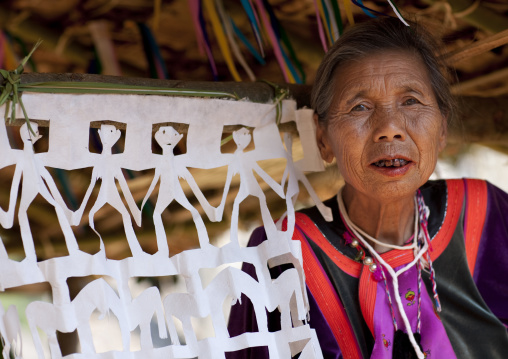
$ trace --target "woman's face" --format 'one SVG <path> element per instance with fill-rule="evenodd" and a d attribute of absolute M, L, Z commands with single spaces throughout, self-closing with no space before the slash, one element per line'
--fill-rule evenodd
<path fill-rule="evenodd" d="M 349 63 L 337 69 L 335 76 L 335 91 L 326 126 L 317 126 L 317 139 L 323 159 L 330 163 L 336 157 L 338 167 L 345 180 L 348 190 L 358 191 L 371 198 L 387 201 L 395 201 L 405 196 L 412 196 L 418 187 L 427 181 L 434 170 L 439 152 L 444 148 L 446 137 L 446 119 L 440 111 L 430 83 L 430 79 L 426 69 L 420 58 L 408 52 L 400 51 L 388 51 L 370 55 L 363 59 Z"/>

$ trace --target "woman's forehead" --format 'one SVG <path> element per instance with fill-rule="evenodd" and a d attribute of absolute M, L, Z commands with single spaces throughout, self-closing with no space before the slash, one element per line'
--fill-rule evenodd
<path fill-rule="evenodd" d="M 383 92 L 387 91 L 406 92 L 414 92 L 418 93 L 430 91 L 431 87 L 430 79 L 427 69 L 419 57 L 408 52 L 393 51 L 389 52 L 383 52 L 357 60 L 351 61 L 337 69 L 335 73 L 335 89 L 336 93 L 341 93 L 354 94 L 355 97 L 368 95 L 371 92 Z"/>

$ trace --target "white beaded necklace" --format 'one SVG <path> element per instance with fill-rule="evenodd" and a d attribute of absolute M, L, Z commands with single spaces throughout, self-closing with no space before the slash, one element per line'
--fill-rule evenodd
<path fill-rule="evenodd" d="M 391 276 L 398 310 L 404 323 L 409 339 L 419 359 L 424 359 L 424 355 L 416 341 L 410 324 L 400 297 L 398 294 L 399 290 L 398 276 L 413 267 L 422 257 L 428 251 L 428 243 L 424 238 L 423 243 L 423 247 L 418 247 L 418 239 L 420 223 L 418 219 L 418 206 L 415 196 L 415 222 L 413 239 L 413 243 L 409 246 L 400 246 L 383 243 L 367 234 L 351 221 L 348 215 L 343 201 L 342 194 L 343 186 L 337 194 L 337 199 L 340 212 L 347 225 L 353 232 L 358 239 L 386 270 Z M 409 263 L 404 267 L 395 272 L 391 266 L 387 263 L 367 241 L 364 236 L 371 241 L 380 245 L 398 250 L 403 250 L 414 249 L 415 255 L 414 260 Z"/>

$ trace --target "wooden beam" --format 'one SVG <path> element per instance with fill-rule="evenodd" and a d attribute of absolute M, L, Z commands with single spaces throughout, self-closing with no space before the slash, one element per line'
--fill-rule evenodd
<path fill-rule="evenodd" d="M 472 142 L 490 145 L 499 145 L 506 146 L 508 142 L 508 130 L 504 129 L 508 126 L 508 96 L 496 98 L 464 97 L 457 96 L 458 102 L 462 104 L 461 109 L 460 126 L 451 126 L 449 133 L 449 142 Z M 254 101 L 266 103 L 272 100 L 275 96 L 273 87 L 263 82 L 192 82 L 169 80 L 164 80 L 81 74 L 45 74 L 31 73 L 21 75 L 21 82 L 25 84 L 41 82 L 92 82 L 172 88 L 207 90 L 219 91 L 235 93 L 240 97 Z M 291 84 L 277 84 L 282 88 L 287 89 L 291 97 L 295 99 L 299 108 L 310 106 L 310 96 L 311 86 Z M 461 93 L 464 89 L 481 82 L 500 77 L 498 72 L 494 75 L 488 75 L 482 80 L 475 80 L 471 83 L 460 84 L 452 89 L 457 93 Z M 296 127 L 294 123 L 283 124 L 282 131 L 296 132 Z M 477 131 L 480 126 L 484 129 L 479 132 Z M 15 124 L 19 125 L 24 121 L 19 121 Z M 507 71 L 501 70 L 503 75 Z"/>
<path fill-rule="evenodd" d="M 267 103 L 273 100 L 275 93 L 273 87 L 264 82 L 216 82 L 194 81 L 165 80 L 157 79 L 129 77 L 70 73 L 65 74 L 47 73 L 27 73 L 21 75 L 21 83 L 25 84 L 47 82 L 94 82 L 123 85 L 144 86 L 162 88 L 187 89 L 229 92 L 253 102 Z M 276 85 L 283 89 L 288 90 L 290 94 L 297 102 L 297 106 L 301 108 L 306 106 L 310 108 L 310 94 L 311 86 L 282 83 Z M 4 79 L 0 74 L 0 83 Z"/>

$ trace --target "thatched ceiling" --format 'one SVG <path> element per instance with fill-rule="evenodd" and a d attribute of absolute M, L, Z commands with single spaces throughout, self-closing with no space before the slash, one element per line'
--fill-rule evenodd
<path fill-rule="evenodd" d="M 18 60 L 40 38 L 45 42 L 33 55 L 36 72 L 79 73 L 96 72 L 100 61 L 103 74 L 142 77 L 150 77 L 149 65 L 138 23 L 144 23 L 150 28 L 158 45 L 170 79 L 185 81 L 213 81 L 213 76 L 206 56 L 199 51 L 188 0 L 163 1 L 153 0 L 7 0 L 0 3 L 0 23 Z M 397 5 L 404 13 L 416 18 L 445 43 L 444 53 L 451 53 L 498 35 L 498 44 L 506 43 L 508 24 L 508 3 L 503 0 L 484 0 L 477 3 L 472 0 L 398 0 Z M 450 61 L 450 66 L 456 70 L 458 82 L 453 85 L 455 94 L 495 98 L 508 95 L 508 46 L 496 45 L 484 50 L 462 52 Z M 319 37 L 313 0 L 268 0 L 286 33 L 306 74 L 306 84 L 312 84 L 315 72 L 324 53 Z M 38 197 L 28 211 L 40 259 L 67 253 L 53 208 Z M 122 229 L 121 216 L 111 208 L 105 208 L 96 214 L 97 229 L 106 234 L 108 256 L 114 258 L 125 256 L 128 251 Z M 174 240 L 172 250 L 176 252 L 197 244 L 197 237 L 189 213 L 176 205 L 165 212 L 165 219 Z M 266 42 L 264 48 L 266 65 L 261 65 L 244 48 L 240 47 L 247 63 L 257 78 L 282 83 L 284 79 L 270 44 Z M 206 12 L 204 12 L 205 22 L 220 81 L 233 81 L 232 76 L 223 58 Z M 224 8 L 245 35 L 254 43 L 254 38 L 240 1 L 223 0 Z M 64 175 L 74 197 L 80 200 L 89 183 L 90 173 L 53 173 L 54 177 Z M 215 177 L 197 179 L 205 186 L 204 191 L 214 206 L 219 203 L 224 174 L 219 171 Z M 135 200 L 142 200 L 154 173 L 139 173 L 130 180 Z M 96 235 L 84 224 L 76 229 L 76 234 L 86 250 L 92 252 L 99 250 Z M 14 167 L 0 169 L 0 205 L 6 209 L 12 175 Z M 332 169 L 325 174 L 314 175 L 312 179 L 324 198 L 336 190 L 336 184 L 330 188 Z M 0 232 L 10 255 L 22 252 L 19 234 L 14 230 Z M 148 224 L 136 230 L 145 250 L 154 253 L 154 228 Z M 256 200 L 247 200 L 241 208 L 243 218 L 247 220 L 258 215 Z M 363 1 L 366 6 L 381 12 L 393 14 L 387 0 Z M 275 216 L 280 215 L 285 203 L 268 194 L 268 200 Z M 282 176 L 281 164 L 268 162 L 266 169 L 277 180 Z M 221 233 L 228 225 L 210 224 L 209 230 L 212 237 Z M 360 22 L 368 17 L 361 10 L 353 5 L 354 19 Z M 249 80 L 245 72 L 236 64 L 243 81 Z M 343 12 L 342 20 L 346 27 L 351 25 Z M 471 12 L 461 17 L 454 15 L 465 11 Z M 11 129 L 14 143 L 17 130 Z M 337 0 L 343 11 L 343 0 Z M 507 119 L 504 111 L 499 118 Z M 3 59 L 3 68 L 9 64 Z M 145 218 L 152 217 L 149 210 Z"/>
<path fill-rule="evenodd" d="M 96 69 L 89 64 L 100 50 L 101 42 L 107 42 L 109 36 L 119 63 L 119 74 L 126 76 L 150 77 L 148 66 L 137 22 L 146 23 L 151 29 L 167 66 L 170 79 L 183 80 L 213 80 L 206 56 L 199 51 L 188 0 L 163 1 L 159 0 L 6 0 L 0 6 L 0 25 L 29 49 L 40 37 L 45 41 L 34 57 L 38 72 L 62 72 L 81 73 Z M 466 9 L 475 2 L 471 0 L 400 0 L 395 2 L 404 13 L 421 21 L 438 37 L 443 38 L 448 52 L 460 48 L 508 28 L 508 2 L 501 0 L 485 0 L 470 14 L 461 18 L 453 15 Z M 319 39 L 313 0 L 269 0 L 271 5 L 282 26 L 286 31 L 307 76 L 306 83 L 311 84 L 317 67 L 324 52 Z M 455 64 L 459 80 L 468 81 L 504 68 L 508 60 L 508 49 L 501 47 Z M 282 82 L 283 78 L 269 42 L 264 45 L 266 65 L 260 65 L 243 47 L 244 57 L 258 79 L 268 79 L 275 82 Z M 254 43 L 253 33 L 240 1 L 223 0 L 224 8 L 245 35 Z M 206 9 L 203 13 L 209 38 L 221 81 L 233 80 L 224 61 L 212 29 Z M 365 1 L 365 5 L 376 10 L 393 15 L 387 0 Z M 361 21 L 367 17 L 360 8 L 353 6 L 354 20 Z M 496 85 L 486 79 L 481 90 L 489 90 Z M 16 51 L 21 57 L 22 51 L 18 42 L 14 41 Z M 242 79 L 247 82 L 248 78 L 237 63 Z M 350 25 L 343 10 L 343 22 L 346 28 Z M 475 92 L 472 86 L 466 86 L 468 94 Z M 100 34 L 101 39 L 93 38 L 94 30 Z M 508 89 L 492 93 L 498 95 L 507 93 Z M 108 66 L 103 65 L 103 74 L 113 74 L 104 72 Z M 339 5 L 343 8 L 343 0 L 338 0 Z"/>

